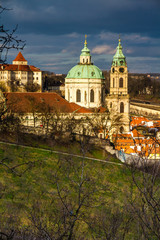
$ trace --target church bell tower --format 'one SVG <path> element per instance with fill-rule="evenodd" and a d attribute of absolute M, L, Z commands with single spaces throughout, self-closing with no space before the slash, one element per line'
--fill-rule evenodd
<path fill-rule="evenodd" d="M 111 118 L 115 118 L 114 127 L 114 132 L 121 133 L 128 132 L 129 130 L 129 121 L 130 123 L 129 116 L 129 108 L 130 102 L 129 104 L 128 85 L 128 72 L 126 59 L 122 51 L 122 48 L 121 41 L 119 38 L 119 42 L 118 44 L 116 53 L 113 58 L 110 75 L 110 93 L 106 98 L 106 103 L 108 108 L 110 112 Z M 116 124 L 116 116 L 118 120 Z"/>

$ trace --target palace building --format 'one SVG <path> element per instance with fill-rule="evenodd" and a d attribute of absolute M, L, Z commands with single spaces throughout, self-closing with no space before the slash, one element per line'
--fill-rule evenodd
<path fill-rule="evenodd" d="M 20 91 L 23 91 L 26 84 L 38 84 L 40 87 L 41 89 L 42 85 L 42 71 L 38 68 L 34 66 L 28 64 L 27 60 L 24 58 L 21 52 L 20 51 L 14 60 L 13 60 L 12 64 L 0 64 L 0 82 L 5 84 L 5 85 L 8 89 L 8 91 L 12 91 L 10 89 L 11 84 L 15 83 Z"/>
<path fill-rule="evenodd" d="M 104 78 L 102 71 L 96 66 L 92 63 L 91 58 L 90 51 L 87 46 L 87 42 L 85 38 L 85 40 L 84 47 L 81 52 L 80 58 L 80 62 L 69 71 L 66 77 L 65 82 L 65 99 L 71 102 L 77 103 L 79 105 L 88 108 L 97 108 L 101 106 L 105 99 L 105 95 Z"/>

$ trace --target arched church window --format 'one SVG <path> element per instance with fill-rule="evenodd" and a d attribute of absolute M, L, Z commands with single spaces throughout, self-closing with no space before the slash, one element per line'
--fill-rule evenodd
<path fill-rule="evenodd" d="M 68 88 L 68 101 L 70 101 L 70 90 Z"/>
<path fill-rule="evenodd" d="M 112 102 L 110 102 L 110 108 L 112 108 Z"/>
<path fill-rule="evenodd" d="M 90 94 L 90 102 L 94 102 L 94 91 L 95 90 L 91 89 Z"/>
<path fill-rule="evenodd" d="M 85 63 L 84 57 L 83 59 L 83 63 Z"/>
<path fill-rule="evenodd" d="M 120 104 L 120 113 L 124 113 L 124 103 L 122 101 Z"/>
<path fill-rule="evenodd" d="M 113 77 L 113 88 L 115 88 L 115 79 Z"/>
<path fill-rule="evenodd" d="M 119 81 L 119 87 L 122 88 L 123 88 L 123 78 L 120 78 Z"/>
<path fill-rule="evenodd" d="M 78 89 L 76 93 L 76 102 L 81 102 L 81 91 Z"/>
<path fill-rule="evenodd" d="M 86 59 L 86 63 L 88 63 L 88 59 Z"/>

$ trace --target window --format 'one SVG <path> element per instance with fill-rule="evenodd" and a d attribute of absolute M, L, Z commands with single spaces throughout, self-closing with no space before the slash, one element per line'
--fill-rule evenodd
<path fill-rule="evenodd" d="M 90 102 L 94 102 L 94 91 L 95 90 L 91 89 L 90 94 Z"/>
<path fill-rule="evenodd" d="M 113 77 L 113 89 L 115 86 L 115 79 Z"/>
<path fill-rule="evenodd" d="M 78 89 L 76 93 L 76 102 L 81 102 L 81 91 Z"/>
<path fill-rule="evenodd" d="M 112 108 L 112 102 L 110 102 L 110 108 Z"/>
<path fill-rule="evenodd" d="M 122 88 L 123 88 L 123 78 L 120 78 L 119 81 L 119 87 Z"/>
<path fill-rule="evenodd" d="M 70 101 L 70 90 L 68 88 L 68 101 Z"/>
<path fill-rule="evenodd" d="M 124 103 L 122 101 L 120 104 L 120 113 L 124 113 Z"/>

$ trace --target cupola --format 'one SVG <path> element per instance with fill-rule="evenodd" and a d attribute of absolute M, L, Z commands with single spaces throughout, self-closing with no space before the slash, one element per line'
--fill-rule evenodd
<path fill-rule="evenodd" d="M 80 64 L 91 64 L 91 58 L 90 51 L 87 46 L 87 38 L 86 40 L 87 36 L 86 34 L 85 37 L 84 47 L 81 51 L 80 60 Z"/>
<path fill-rule="evenodd" d="M 126 59 L 122 51 L 122 47 L 120 37 L 119 39 L 119 43 L 118 44 L 116 53 L 113 58 L 112 65 L 113 66 L 127 66 Z"/>

